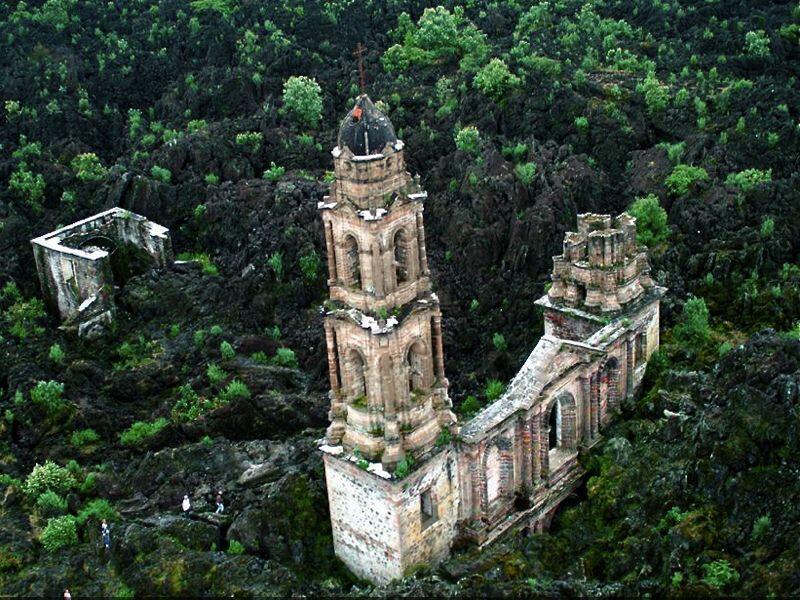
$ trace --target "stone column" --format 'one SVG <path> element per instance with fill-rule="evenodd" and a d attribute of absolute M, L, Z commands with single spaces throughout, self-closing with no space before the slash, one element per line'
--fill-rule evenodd
<path fill-rule="evenodd" d="M 540 448 L 541 472 L 542 479 L 547 480 L 549 476 L 549 441 L 550 427 L 548 422 L 546 413 L 539 414 Z"/>
<path fill-rule="evenodd" d="M 599 391 L 598 372 L 593 372 L 590 377 L 590 405 L 591 433 L 591 438 L 596 439 L 599 432 Z"/>
<path fill-rule="evenodd" d="M 339 380 L 337 364 L 338 354 L 333 326 L 327 318 L 324 322 L 324 326 L 326 341 L 329 376 L 332 391 L 336 394 L 339 394 L 341 382 Z"/>
<path fill-rule="evenodd" d="M 423 220 L 422 210 L 420 210 L 416 213 L 417 231 L 417 236 L 419 257 L 420 273 L 423 277 L 429 275 L 429 271 L 426 251 L 425 242 L 425 234 Z"/>
<path fill-rule="evenodd" d="M 435 376 L 443 386 L 445 382 L 445 376 L 443 354 L 443 341 L 441 321 L 441 315 L 437 310 L 431 318 L 431 333 L 432 341 L 435 357 Z"/>
<path fill-rule="evenodd" d="M 469 470 L 471 481 L 471 516 L 477 520 L 482 516 L 483 512 L 482 500 L 483 496 L 481 484 L 482 480 L 480 470 L 480 454 L 474 451 L 469 458 Z"/>
<path fill-rule="evenodd" d="M 522 479 L 523 485 L 526 489 L 532 489 L 533 485 L 533 464 L 534 460 L 532 447 L 533 448 L 531 429 L 529 422 L 525 420 L 521 420 L 517 426 L 520 431 L 521 445 L 522 449 L 521 462 Z"/>
<path fill-rule="evenodd" d="M 590 385 L 588 377 L 584 375 L 579 377 L 581 410 L 582 422 L 582 433 L 581 435 L 584 443 L 588 444 L 591 439 L 591 419 L 590 415 L 592 398 L 590 392 Z"/>
<path fill-rule="evenodd" d="M 635 357 L 634 347 L 635 343 L 635 337 L 630 335 L 627 339 L 626 352 L 626 398 L 631 398 L 633 395 L 634 385 Z"/>
<path fill-rule="evenodd" d="M 329 273 L 328 282 L 330 288 L 338 278 L 336 262 L 335 242 L 334 241 L 332 229 L 332 225 L 330 221 L 325 221 L 325 234 L 327 254 L 328 269 Z"/>
<path fill-rule="evenodd" d="M 541 446 L 539 419 L 540 419 L 538 415 L 533 415 L 529 422 L 530 435 L 532 443 L 531 454 L 533 471 L 532 475 L 533 485 L 536 486 L 539 484 L 542 477 Z"/>

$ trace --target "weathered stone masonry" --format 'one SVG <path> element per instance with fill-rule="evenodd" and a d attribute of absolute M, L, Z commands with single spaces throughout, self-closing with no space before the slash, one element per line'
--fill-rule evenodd
<path fill-rule="evenodd" d="M 172 260 L 172 249 L 168 229 L 122 208 L 113 208 L 31 240 L 41 287 L 46 302 L 67 324 L 77 324 L 79 335 L 112 320 L 114 307 L 113 296 L 114 273 L 112 254 L 128 245 L 138 248 L 145 252 L 155 266 L 164 266 Z"/>
<path fill-rule="evenodd" d="M 545 317 L 545 333 L 502 397 L 458 428 L 447 393 L 438 298 L 431 292 L 422 215 L 426 195 L 404 169 L 403 146 L 386 117 L 363 95 L 342 123 L 337 147 L 333 150 L 336 178 L 330 194 L 319 206 L 325 226 L 331 299 L 325 322 L 331 389 L 331 423 L 323 447 L 335 552 L 358 575 L 381 584 L 400 577 L 416 564 L 433 564 L 446 557 L 456 536 L 487 544 L 513 526 L 523 524 L 538 532 L 547 526 L 555 509 L 579 484 L 582 473 L 577 461 L 579 451 L 596 443 L 605 424 L 640 384 L 647 361 L 659 342 L 659 301 L 665 290 L 652 283 L 646 251 L 636 244 L 636 220 L 629 216 L 579 215 L 577 231 L 566 234 L 562 255 L 553 258 L 552 288 L 539 302 Z M 394 470 L 412 459 L 415 463 L 408 476 Z"/>

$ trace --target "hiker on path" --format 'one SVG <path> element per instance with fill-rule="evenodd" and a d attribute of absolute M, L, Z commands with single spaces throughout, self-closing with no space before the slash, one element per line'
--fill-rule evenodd
<path fill-rule="evenodd" d="M 101 530 L 102 538 L 104 547 L 106 551 L 110 551 L 110 530 L 106 520 L 104 518 L 102 521 Z"/>
<path fill-rule="evenodd" d="M 222 491 L 218 491 L 218 493 L 216 497 L 216 507 L 215 514 L 220 514 L 224 512 L 224 506 L 223 502 Z"/>
<path fill-rule="evenodd" d="M 184 495 L 182 503 L 182 506 L 183 514 L 188 516 L 189 511 L 191 507 L 191 504 L 188 495 Z"/>

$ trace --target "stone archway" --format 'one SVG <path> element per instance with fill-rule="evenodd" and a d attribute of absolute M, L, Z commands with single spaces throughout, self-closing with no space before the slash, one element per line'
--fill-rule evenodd
<path fill-rule="evenodd" d="M 346 285 L 360 290 L 362 283 L 359 247 L 356 238 L 352 235 L 346 235 L 344 243 L 344 252 Z"/>
<path fill-rule="evenodd" d="M 367 390 L 366 383 L 366 364 L 364 358 L 357 349 L 353 348 L 348 352 L 347 361 L 347 372 L 349 387 L 349 397 L 351 401 L 366 403 Z"/>
<path fill-rule="evenodd" d="M 395 232 L 393 240 L 393 259 L 395 270 L 396 285 L 399 286 L 409 281 L 411 276 L 409 266 L 410 251 L 409 244 L 409 238 L 404 228 L 400 228 Z"/>
<path fill-rule="evenodd" d="M 577 410 L 575 398 L 571 393 L 564 391 L 557 395 L 551 402 L 547 412 L 547 418 L 545 422 L 549 425 L 548 430 L 548 447 L 550 451 L 561 449 L 568 450 L 576 448 L 578 439 L 577 430 Z"/>
<path fill-rule="evenodd" d="M 427 386 L 426 368 L 425 359 L 427 354 L 425 346 L 421 340 L 416 340 L 409 348 L 406 354 L 406 365 L 408 381 L 407 385 L 409 394 L 413 393 L 416 390 L 424 390 Z"/>

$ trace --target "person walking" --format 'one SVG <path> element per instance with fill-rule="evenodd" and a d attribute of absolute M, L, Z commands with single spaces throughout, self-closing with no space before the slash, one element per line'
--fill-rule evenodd
<path fill-rule="evenodd" d="M 185 514 L 187 517 L 191 508 L 191 504 L 188 495 L 184 495 L 182 503 L 182 508 L 184 516 Z"/>
<path fill-rule="evenodd" d="M 222 492 L 221 490 L 217 492 L 216 501 L 216 507 L 215 514 L 220 514 L 224 512 L 224 508 Z"/>
<path fill-rule="evenodd" d="M 65 589 L 63 595 L 63 599 L 66 600 L 71 600 L 72 598 L 71 594 L 68 589 Z"/>

